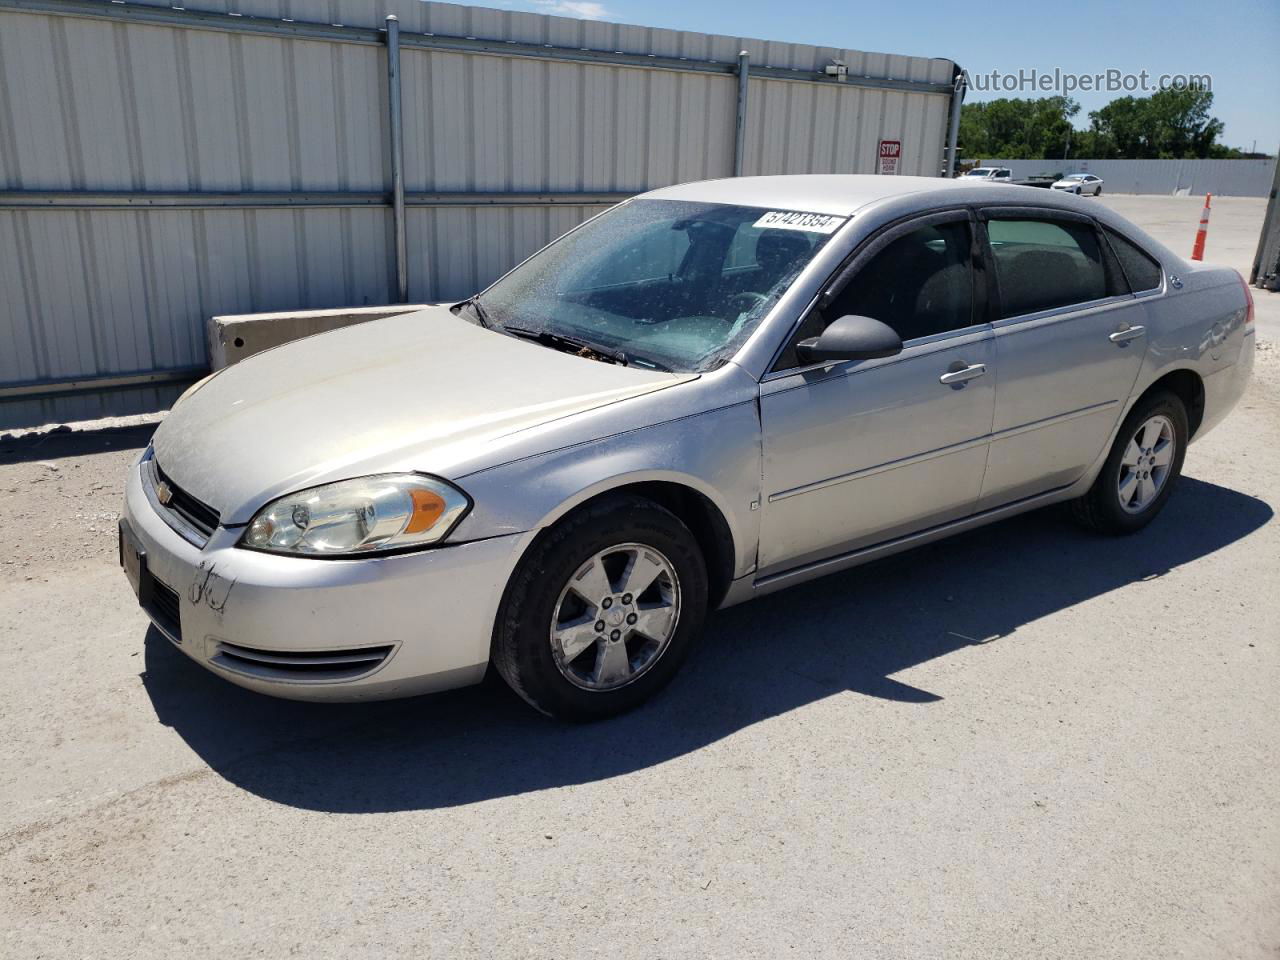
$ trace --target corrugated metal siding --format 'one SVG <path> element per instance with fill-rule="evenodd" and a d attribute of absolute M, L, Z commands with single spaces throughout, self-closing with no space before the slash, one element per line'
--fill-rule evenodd
<path fill-rule="evenodd" d="M 215 315 L 389 302 L 391 284 L 388 249 L 389 212 L 380 208 L 361 209 L 0 211 L 0 329 L 13 349 L 0 350 L 0 384 L 197 366 L 206 362 L 204 318 Z"/>
<path fill-rule="evenodd" d="M 0 190 L 383 192 L 389 187 L 385 50 L 376 46 L 4 10 L 0 0 Z M 207 361 L 203 325 L 212 314 L 386 303 L 394 290 L 390 211 L 377 206 L 353 208 L 169 210 L 0 210 L 0 385 L 199 366 Z M 605 64 L 560 62 L 407 48 L 402 49 L 407 189 L 411 192 L 637 192 L 667 184 L 731 174 L 733 165 L 736 77 Z M 746 48 L 754 64 L 817 71 L 836 57 L 856 76 L 950 83 L 952 62 L 640 27 L 412 0 L 354 3 L 343 0 L 206 0 L 201 9 L 379 29 L 387 12 L 399 15 L 404 31 L 731 62 Z M 949 102 L 948 96 L 752 77 L 745 173 L 872 172 L 879 138 L 903 141 L 903 173 L 936 174 L 941 164 Z M 410 299 L 448 299 L 469 294 L 602 207 L 592 206 L 409 208 Z M 18 404 L 0 405 L 0 421 L 11 419 Z"/>
<path fill-rule="evenodd" d="M 1119 193 L 1173 195 L 1177 190 L 1193 195 L 1213 194 L 1224 196 L 1267 196 L 1270 191 L 1276 163 L 1276 159 L 1199 159 L 1103 160 L 1083 158 L 1066 160 L 1006 159 L 981 161 L 982 165 L 1009 166 L 1015 179 L 1024 179 L 1044 172 L 1091 173 L 1105 180 L 1104 190 Z"/>

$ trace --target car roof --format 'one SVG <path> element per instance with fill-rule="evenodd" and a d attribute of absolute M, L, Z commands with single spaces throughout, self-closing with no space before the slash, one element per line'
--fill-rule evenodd
<path fill-rule="evenodd" d="M 828 175 L 787 175 L 731 178 L 695 182 L 665 187 L 640 195 L 647 198 L 730 204 L 781 210 L 794 210 L 835 215 L 850 215 L 855 211 L 877 201 L 916 194 L 927 195 L 937 202 L 963 202 L 953 191 L 1010 190 L 1010 185 L 988 186 L 964 182 L 964 178 L 832 174 Z M 975 195 L 977 202 L 984 202 L 987 198 Z M 1011 196 L 1006 192 L 998 195 L 1004 198 Z M 1037 190 L 1037 195 L 1049 192 Z"/>

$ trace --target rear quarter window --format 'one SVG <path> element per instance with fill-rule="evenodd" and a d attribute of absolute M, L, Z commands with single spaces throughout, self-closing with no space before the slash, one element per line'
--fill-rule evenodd
<path fill-rule="evenodd" d="M 1136 293 L 1157 288 L 1161 285 L 1161 267 L 1157 261 L 1135 244 L 1104 225 L 1103 229 L 1128 280 L 1131 290 Z"/>

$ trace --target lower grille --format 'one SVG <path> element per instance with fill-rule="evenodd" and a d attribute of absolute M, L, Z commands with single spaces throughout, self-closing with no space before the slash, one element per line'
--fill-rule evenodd
<path fill-rule="evenodd" d="M 373 672 L 385 662 L 394 650 L 392 645 L 359 648 L 315 651 L 286 651 L 257 649 L 221 641 L 211 662 L 225 669 L 261 679 L 317 683 L 354 680 Z"/>
<path fill-rule="evenodd" d="M 178 594 L 164 583 L 152 577 L 150 596 L 147 611 L 158 621 L 159 625 L 177 641 L 181 643 L 181 632 Z"/>

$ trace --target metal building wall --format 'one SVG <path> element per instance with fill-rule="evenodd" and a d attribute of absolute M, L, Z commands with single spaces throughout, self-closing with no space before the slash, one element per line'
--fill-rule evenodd
<path fill-rule="evenodd" d="M 410 301 L 450 300 L 473 292 L 551 239 L 625 195 L 675 182 L 730 175 L 734 167 L 737 51 L 750 51 L 752 68 L 743 173 L 872 172 L 879 138 L 902 140 L 902 173 L 933 175 L 941 168 L 950 103 L 951 62 L 672 31 L 413 0 L 205 0 L 204 11 L 172 10 L 166 0 L 121 4 L 95 0 L 0 0 L 0 425 L 53 420 L 163 401 L 168 387 L 88 398 L 43 397 L 42 386 L 126 375 L 189 376 L 206 364 L 205 319 L 216 314 L 387 303 L 395 298 L 385 49 L 376 31 L 390 12 L 400 17 Z M 820 73 L 833 58 L 847 62 L 850 76 L 896 89 L 838 84 Z M 650 65 L 640 57 L 719 62 L 719 73 Z M 624 63 L 595 61 L 590 51 L 638 55 Z M 550 57 L 528 47 L 509 54 L 504 44 L 551 45 Z M 461 49 L 431 49 L 453 39 Z"/>
<path fill-rule="evenodd" d="M 1104 189 L 1114 193 L 1172 195 L 1179 192 L 1190 195 L 1253 196 L 1262 197 L 1268 194 L 1276 164 L 1276 159 L 1195 159 L 1185 160 L 1163 159 L 1139 160 L 1113 159 L 1103 160 L 1085 158 L 1068 160 L 1020 159 L 983 160 L 980 164 L 1010 167 L 1015 179 L 1024 179 L 1044 172 L 1091 173 L 1106 180 Z"/>

